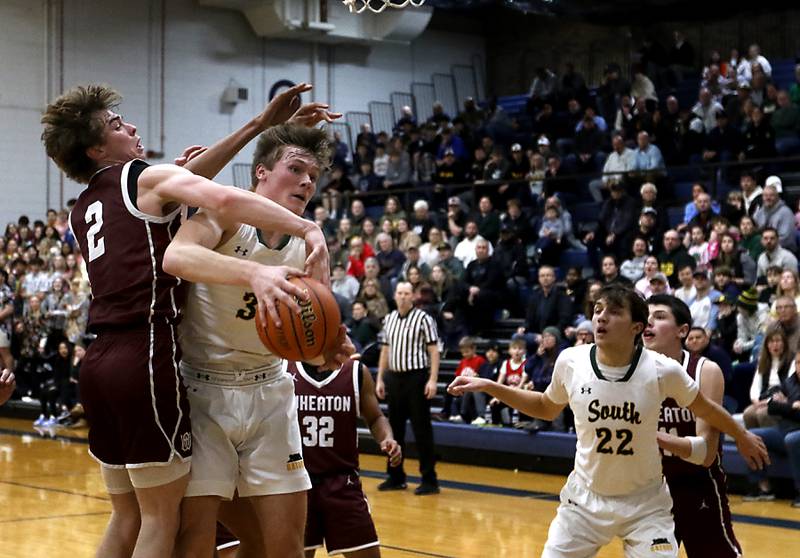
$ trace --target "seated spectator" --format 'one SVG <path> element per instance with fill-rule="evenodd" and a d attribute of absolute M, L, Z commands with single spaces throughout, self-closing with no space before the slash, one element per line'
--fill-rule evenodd
<path fill-rule="evenodd" d="M 750 389 L 750 405 L 744 410 L 743 417 L 745 426 L 749 429 L 775 425 L 775 420 L 769 417 L 767 406 L 768 400 L 781 385 L 789 373 L 794 360 L 795 353 L 789 350 L 787 337 L 781 328 L 769 328 L 765 334 L 763 348 L 760 353 L 756 370 Z"/>
<path fill-rule="evenodd" d="M 352 275 L 347 274 L 345 268 L 342 264 L 338 263 L 333 266 L 331 281 L 331 291 L 344 298 L 351 305 L 355 299 L 360 289 L 360 285 L 357 279 Z"/>
<path fill-rule="evenodd" d="M 424 200 L 416 200 L 413 205 L 413 212 L 409 219 L 409 224 L 414 232 L 424 239 L 428 239 L 430 228 L 435 228 L 439 229 L 441 225 L 440 220 L 437 215 L 431 212 L 428 202 Z"/>
<path fill-rule="evenodd" d="M 594 344 L 594 339 L 593 326 L 591 320 L 584 320 L 576 326 L 575 333 L 575 339 L 574 346 Z"/>
<path fill-rule="evenodd" d="M 776 230 L 779 238 L 780 246 L 792 252 L 796 251 L 796 227 L 794 215 L 791 210 L 781 199 L 778 191 L 776 185 L 767 185 L 763 187 L 762 200 L 762 205 L 754 212 L 753 219 L 756 225 L 763 230 L 768 227 Z"/>
<path fill-rule="evenodd" d="M 583 307 L 586 296 L 587 282 L 582 276 L 582 268 L 575 266 L 568 268 L 565 276 L 563 289 L 571 304 L 570 316 L 577 316 L 583 314 Z M 569 335 L 569 328 L 565 328 L 565 332 Z"/>
<path fill-rule="evenodd" d="M 777 101 L 778 107 L 771 116 L 771 124 L 775 132 L 775 142 L 776 150 L 779 156 L 787 156 L 797 153 L 800 149 L 800 106 L 792 102 L 787 91 L 782 90 L 777 93 Z"/>
<path fill-rule="evenodd" d="M 711 263 L 712 267 L 725 266 L 732 270 L 732 279 L 735 284 L 740 287 L 745 284 L 752 284 L 755 280 L 755 263 L 745 251 L 737 245 L 736 240 L 732 234 L 726 232 L 720 236 L 718 253 Z M 744 267 L 748 268 L 747 273 Z"/>
<path fill-rule="evenodd" d="M 464 237 L 464 230 L 468 217 L 460 198 L 456 196 L 451 196 L 448 200 L 446 213 L 447 221 L 447 230 L 452 238 L 460 240 Z"/>
<path fill-rule="evenodd" d="M 795 508 L 800 508 L 800 466 L 796 458 L 800 452 L 800 387 L 800 354 L 794 356 L 794 367 L 774 390 L 766 405 L 766 411 L 770 419 L 777 424 L 753 429 L 753 433 L 762 438 L 770 453 L 788 457 L 796 491 L 795 497 L 791 505 Z M 753 488 L 743 499 L 747 501 L 759 501 L 775 499 L 768 477 L 769 466 L 763 470 L 749 475 Z"/>
<path fill-rule="evenodd" d="M 421 261 L 419 249 L 415 244 L 410 244 L 404 252 L 406 258 L 401 268 L 399 275 L 400 280 L 406 280 L 408 271 L 412 267 L 417 268 L 421 274 L 423 280 L 427 281 L 431 273 L 432 269 L 428 264 Z"/>
<path fill-rule="evenodd" d="M 780 277 L 778 281 L 776 292 L 776 297 L 788 297 L 794 300 L 800 312 L 800 289 L 798 275 L 796 271 L 789 269 L 785 269 L 780 273 Z M 771 315 L 778 315 L 774 304 L 771 310 Z"/>
<path fill-rule="evenodd" d="M 769 121 L 759 107 L 754 107 L 750 116 L 750 120 L 745 128 L 743 140 L 745 159 L 763 159 L 775 157 L 777 153 L 775 145 L 775 133 Z"/>
<path fill-rule="evenodd" d="M 369 245 L 373 250 L 377 243 L 377 237 L 378 231 L 373 220 L 367 217 L 362 220 L 360 235 L 365 244 Z"/>
<path fill-rule="evenodd" d="M 637 135 L 637 148 L 634 154 L 634 170 L 638 171 L 644 181 L 655 181 L 663 174 L 664 162 L 660 149 L 656 145 L 651 143 L 649 134 L 644 130 Z"/>
<path fill-rule="evenodd" d="M 798 264 L 797 259 L 793 253 L 779 245 L 779 238 L 777 230 L 771 227 L 765 227 L 761 233 L 761 240 L 764 250 L 758 258 L 757 267 L 757 278 L 762 278 L 766 276 L 767 267 L 772 266 L 779 266 L 784 269 L 798 269 Z"/>
<path fill-rule="evenodd" d="M 678 270 L 678 279 L 680 286 L 673 291 L 673 295 L 683 301 L 687 306 L 691 306 L 697 296 L 697 292 L 695 287 L 693 278 L 694 266 L 692 265 L 686 265 Z"/>
<path fill-rule="evenodd" d="M 493 244 L 499 239 L 500 217 L 494 208 L 490 197 L 484 196 L 479 199 L 478 210 L 472 217 L 478 227 L 478 234 Z"/>
<path fill-rule="evenodd" d="M 709 244 L 706 238 L 706 234 L 702 226 L 695 224 L 690 228 L 689 245 L 686 252 L 694 259 L 695 269 L 706 270 L 709 268 L 710 257 Z"/>
<path fill-rule="evenodd" d="M 442 103 L 438 101 L 435 101 L 432 106 L 432 115 L 428 118 L 427 122 L 434 125 L 438 128 L 451 121 L 451 118 L 445 111 Z"/>
<path fill-rule="evenodd" d="M 646 241 L 641 238 L 635 238 L 632 244 L 631 257 L 623 262 L 620 268 L 620 274 L 633 283 L 637 282 L 644 274 L 644 269 L 645 261 L 648 256 L 648 247 Z"/>
<path fill-rule="evenodd" d="M 455 252 L 455 257 L 460 260 L 465 268 L 476 258 L 476 244 L 481 240 L 487 240 L 478 234 L 478 224 L 473 220 L 468 220 L 464 227 L 464 238 L 456 245 Z M 492 243 L 488 243 L 489 255 L 493 253 Z"/>
<path fill-rule="evenodd" d="M 552 379 L 556 359 L 561 350 L 562 336 L 558 328 L 550 326 L 543 330 L 541 340 L 535 353 L 527 358 L 525 362 L 525 374 L 528 380 L 523 387 L 532 391 L 543 392 L 547 389 Z M 532 431 L 555 429 L 562 432 L 567 430 L 562 414 L 553 421 L 546 421 L 535 419 L 530 429 Z"/>
<path fill-rule="evenodd" d="M 435 227 L 431 227 L 428 231 L 427 237 L 427 241 L 419 246 L 419 261 L 431 268 L 437 263 L 439 262 L 439 254 L 438 247 L 443 241 L 443 235 L 441 230 Z"/>
<path fill-rule="evenodd" d="M 413 113 L 412 108 L 405 104 L 401 109 L 401 116 L 395 124 L 393 131 L 397 133 L 407 133 L 408 130 L 417 126 L 417 120 Z"/>
<path fill-rule="evenodd" d="M 528 244 L 532 236 L 532 231 L 529 218 L 524 213 L 521 207 L 520 201 L 516 199 L 510 199 L 506 204 L 507 211 L 501 215 L 501 230 L 504 225 L 511 230 L 515 238 L 519 239 L 524 245 Z"/>
<path fill-rule="evenodd" d="M 350 240 L 348 258 L 347 273 L 357 279 L 361 279 L 364 275 L 364 271 L 365 261 L 369 258 L 375 256 L 371 246 L 367 244 L 358 236 L 353 236 Z"/>
<path fill-rule="evenodd" d="M 522 389 L 527 381 L 527 375 L 525 371 L 526 358 L 525 360 L 526 346 L 524 340 L 520 339 L 512 339 L 508 349 L 509 357 L 501 364 L 497 382 L 502 385 L 506 385 L 513 388 Z M 501 424 L 504 426 L 510 426 L 514 418 L 511 412 L 511 408 L 495 398 L 492 398 L 489 403 L 491 410 L 492 424 Z"/>
<path fill-rule="evenodd" d="M 381 184 L 381 180 L 373 171 L 372 162 L 369 160 L 365 160 L 360 163 L 359 168 L 359 172 L 356 176 L 355 181 L 355 187 L 357 191 L 362 193 L 379 191 Z"/>
<path fill-rule="evenodd" d="M 647 255 L 644 260 L 644 264 L 642 268 L 642 276 L 634 284 L 634 289 L 642 295 L 646 299 L 652 294 L 651 290 L 650 281 L 659 271 L 659 263 L 657 258 L 652 255 Z"/>
<path fill-rule="evenodd" d="M 337 230 L 337 224 L 335 220 L 330 218 L 330 213 L 323 205 L 319 205 L 314 210 L 314 221 L 322 230 L 325 237 L 336 236 Z"/>
<path fill-rule="evenodd" d="M 485 425 L 483 417 L 486 407 L 486 395 L 482 393 L 480 395 L 474 394 L 468 397 L 468 393 L 458 399 L 447 393 L 444 400 L 443 413 L 444 418 L 457 423 L 465 422 L 470 423 L 478 417 L 482 418 Z M 468 377 L 478 376 L 480 368 L 486 363 L 486 358 L 476 353 L 476 344 L 474 338 L 464 336 L 459 342 L 459 350 L 462 356 L 455 371 L 455 377 L 463 376 Z"/>
<path fill-rule="evenodd" d="M 700 192 L 694 200 L 694 216 L 687 222 L 685 226 L 678 226 L 679 233 L 685 228 L 690 230 L 696 226 L 700 227 L 705 235 L 710 234 L 713 219 L 720 212 L 718 203 L 715 211 L 710 195 L 704 192 Z"/>
<path fill-rule="evenodd" d="M 407 188 L 411 186 L 411 181 L 412 169 L 409 154 L 402 150 L 394 149 L 390 151 L 386 174 L 383 183 L 383 189 L 396 189 Z"/>
<path fill-rule="evenodd" d="M 685 345 L 686 350 L 692 355 L 699 357 L 705 357 L 719 365 L 722 371 L 726 384 L 730 384 L 732 377 L 732 363 L 730 358 L 724 350 L 717 346 L 710 343 L 710 336 L 704 328 L 692 326 L 686 338 Z"/>
<path fill-rule="evenodd" d="M 785 334 L 788 345 L 788 350 L 793 353 L 797 351 L 800 344 L 800 315 L 798 315 L 797 305 L 792 297 L 786 296 L 781 296 L 776 298 L 774 308 L 777 315 L 768 317 L 765 328 L 768 330 L 775 328 L 779 328 Z"/>
<path fill-rule="evenodd" d="M 733 281 L 733 277 L 731 269 L 723 265 L 713 268 L 713 288 L 722 294 L 729 301 L 735 301 L 738 297 L 740 293 L 739 289 Z"/>
<path fill-rule="evenodd" d="M 354 199 L 351 203 L 349 214 L 349 217 L 351 221 L 354 234 L 360 234 L 363 221 L 367 218 L 365 206 L 363 201 L 359 199 Z"/>
<path fill-rule="evenodd" d="M 603 284 L 604 286 L 613 283 L 619 283 L 625 286 L 632 287 L 633 283 L 627 278 L 621 275 L 619 271 L 619 266 L 616 257 L 610 254 L 606 254 L 602 259 L 601 268 L 601 273 Z"/>
<path fill-rule="evenodd" d="M 637 99 L 642 99 L 649 101 L 657 102 L 658 100 L 655 87 L 653 83 L 644 72 L 644 68 L 640 65 L 635 65 L 633 68 L 633 77 L 631 84 L 630 95 Z"/>
<path fill-rule="evenodd" d="M 718 309 L 714 303 L 719 297 L 722 294 L 712 288 L 710 276 L 710 272 L 702 269 L 696 269 L 693 273 L 694 284 L 696 291 L 695 301 L 689 306 L 693 321 L 693 327 L 699 327 L 704 329 L 707 333 L 709 337 L 716 327 L 716 320 Z"/>
<path fill-rule="evenodd" d="M 608 156 L 603 167 L 603 177 L 590 181 L 589 185 L 589 189 L 593 199 L 597 202 L 603 202 L 603 190 L 608 191 L 612 184 L 624 183 L 626 179 L 626 173 L 634 169 L 634 152 L 625 145 L 623 136 L 617 132 L 612 138 L 612 151 Z"/>
<path fill-rule="evenodd" d="M 740 294 L 737 300 L 737 337 L 732 347 L 732 356 L 742 362 L 746 362 L 763 327 L 766 316 L 766 307 L 758 304 L 758 294 L 755 288 L 750 288 Z"/>
<path fill-rule="evenodd" d="M 705 185 L 700 182 L 695 182 L 692 187 L 692 201 L 688 202 L 684 207 L 683 226 L 688 225 L 691 221 L 700 211 L 698 204 L 698 197 L 704 194 L 708 195 Z M 718 202 L 709 198 L 711 211 L 717 215 L 720 211 L 720 207 Z"/>
<path fill-rule="evenodd" d="M 457 160 L 464 161 L 468 159 L 468 154 L 463 140 L 455 132 L 455 128 L 450 124 L 442 126 L 441 133 L 441 141 L 437 153 L 437 161 L 443 160 L 447 151 L 451 151 Z"/>
<path fill-rule="evenodd" d="M 747 57 L 742 57 L 736 68 L 736 74 L 737 80 L 749 82 L 753 79 L 753 65 L 756 64 L 764 74 L 768 77 L 772 75 L 772 68 L 770 63 L 761 53 L 759 45 L 753 44 L 748 48 Z"/>
<path fill-rule="evenodd" d="M 588 252 L 591 267 L 597 269 L 597 250 L 613 254 L 618 258 L 624 257 L 628 249 L 628 237 L 635 227 L 638 214 L 636 201 L 626 193 L 624 186 L 620 184 L 614 184 L 611 188 L 611 197 L 604 202 L 601 208 L 596 232 L 589 232 L 584 237 Z"/>
<path fill-rule="evenodd" d="M 528 111 L 532 114 L 545 103 L 553 103 L 555 100 L 555 96 L 558 86 L 558 78 L 549 68 L 543 67 L 538 67 L 535 71 L 535 76 L 530 87 L 528 103 Z"/>
<path fill-rule="evenodd" d="M 522 147 L 518 142 L 511 146 L 511 159 L 509 162 L 509 169 L 508 173 L 509 183 L 505 184 L 499 186 L 497 191 L 500 195 L 501 201 L 509 201 L 512 199 L 526 199 L 531 197 L 528 184 L 525 181 L 530 171 L 531 166 L 530 161 Z"/>
<path fill-rule="evenodd" d="M 709 89 L 702 87 L 699 92 L 698 97 L 698 101 L 694 106 L 691 111 L 694 117 L 698 118 L 702 122 L 703 134 L 709 134 L 717 125 L 717 117 L 719 113 L 723 111 L 722 105 L 714 100 L 712 93 Z"/>
<path fill-rule="evenodd" d="M 760 233 L 756 227 L 752 217 L 745 215 L 740 219 L 739 224 L 740 240 L 739 245 L 754 262 L 757 262 L 759 257 L 764 250 Z"/>
<path fill-rule="evenodd" d="M 570 325 L 572 318 L 571 310 L 572 306 L 570 299 L 563 291 L 556 286 L 556 276 L 554 268 L 547 266 L 541 266 L 538 271 L 538 277 L 539 285 L 533 289 L 528 304 L 526 316 L 526 326 L 518 328 L 516 335 L 525 336 L 530 347 L 536 346 L 539 342 L 541 333 L 547 326 L 556 326 L 561 332 Z"/>
<path fill-rule="evenodd" d="M 543 192 L 545 197 L 549 197 L 553 195 L 557 195 L 567 203 L 571 202 L 578 199 L 579 193 L 577 190 L 577 185 L 566 168 L 562 167 L 561 160 L 557 155 L 553 154 L 547 158 L 547 169 L 545 172 L 545 178 L 543 186 Z"/>
<path fill-rule="evenodd" d="M 365 279 L 362 285 L 361 291 L 357 300 L 363 302 L 367 308 L 368 314 L 381 321 L 389 312 L 389 308 L 387 300 L 381 290 L 380 284 L 377 279 Z"/>
<path fill-rule="evenodd" d="M 536 258 L 538 263 L 551 266 L 557 266 L 559 261 L 560 255 L 564 248 L 563 238 L 565 234 L 564 225 L 561 219 L 558 206 L 553 205 L 548 205 L 545 210 L 538 233 L 538 239 L 535 244 L 536 252 Z"/>
<path fill-rule="evenodd" d="M 458 114 L 457 118 L 463 122 L 466 129 L 471 135 L 476 134 L 483 124 L 485 119 L 485 114 L 483 110 L 479 108 L 473 97 L 468 97 L 464 100 L 463 107 L 463 111 Z"/>
<path fill-rule="evenodd" d="M 580 173 L 590 173 L 602 168 L 606 157 L 603 151 L 605 140 L 603 134 L 598 129 L 593 118 L 587 115 L 583 119 L 581 128 L 575 135 L 573 147 L 574 153 L 567 155 L 566 162 L 569 167 L 576 170 Z"/>
<path fill-rule="evenodd" d="M 380 267 L 380 277 L 384 280 L 391 280 L 397 277 L 405 260 L 404 254 L 394 246 L 394 242 L 391 236 L 385 233 L 380 233 L 377 237 L 378 251 L 374 253 Z"/>
<path fill-rule="evenodd" d="M 453 277 L 454 281 L 459 281 L 463 278 L 464 272 L 464 266 L 460 259 L 456 258 L 451 245 L 447 242 L 443 242 L 438 245 L 439 259 L 439 264 L 443 266 L 448 272 Z"/>
<path fill-rule="evenodd" d="M 356 347 L 357 352 L 361 352 L 366 347 L 376 342 L 378 334 L 381 328 L 381 324 L 379 320 L 369 314 L 367 306 L 363 300 L 356 300 L 352 303 L 351 316 L 345 323 L 348 329 L 348 334 Z"/>
<path fill-rule="evenodd" d="M 396 227 L 395 231 L 397 239 L 397 247 L 401 252 L 406 253 L 411 247 L 418 249 L 422 243 L 420 236 L 410 229 L 407 219 L 402 218 L 396 221 Z"/>
<path fill-rule="evenodd" d="M 640 238 L 645 242 L 646 252 L 651 253 L 658 249 L 663 243 L 661 232 L 658 222 L 660 219 L 659 213 L 652 207 L 643 207 L 638 219 L 637 227 L 629 236 L 629 238 Z"/>

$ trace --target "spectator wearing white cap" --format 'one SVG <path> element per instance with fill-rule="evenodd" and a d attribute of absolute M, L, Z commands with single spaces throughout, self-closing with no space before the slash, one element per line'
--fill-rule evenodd
<path fill-rule="evenodd" d="M 791 209 L 781 200 L 775 180 L 764 186 L 762 196 L 763 205 L 758 208 L 753 216 L 753 220 L 759 228 L 772 227 L 778 232 L 780 245 L 784 248 L 793 252 L 796 250 L 796 234 L 795 217 Z M 778 177 L 769 177 L 773 179 Z"/>

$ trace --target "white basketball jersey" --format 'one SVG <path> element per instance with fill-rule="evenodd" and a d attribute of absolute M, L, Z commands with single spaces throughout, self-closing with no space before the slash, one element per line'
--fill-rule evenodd
<path fill-rule="evenodd" d="M 230 285 L 195 283 L 190 286 L 184 316 L 179 328 L 179 335 L 183 362 L 193 368 L 206 369 L 220 372 L 272 368 L 278 369 L 282 360 L 270 353 L 260 341 L 255 326 L 255 319 L 258 309 L 256 296 L 243 287 Z M 276 249 L 269 249 L 260 239 L 260 234 L 255 227 L 243 223 L 236 233 L 226 242 L 214 250 L 218 253 L 239 259 L 245 259 L 272 266 L 283 265 L 303 270 L 306 258 L 305 240 L 293 236 L 283 245 Z"/>
<path fill-rule="evenodd" d="M 568 404 L 574 413 L 577 438 L 575 473 L 590 490 L 605 496 L 617 496 L 631 494 L 662 483 L 661 457 L 656 440 L 661 402 L 671 396 L 683 407 L 690 405 L 698 393 L 698 386 L 685 372 L 679 363 L 667 357 L 640 347 L 636 350 L 633 360 L 624 376 L 616 381 L 611 381 L 604 376 L 597 362 L 595 344 L 565 349 L 558 357 L 551 383 L 545 393 L 556 404 Z"/>

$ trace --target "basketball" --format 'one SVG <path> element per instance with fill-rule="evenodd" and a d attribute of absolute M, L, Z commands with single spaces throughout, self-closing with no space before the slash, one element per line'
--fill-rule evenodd
<path fill-rule="evenodd" d="M 286 305 L 278 301 L 277 310 L 283 326 L 279 328 L 267 317 L 266 323 L 262 322 L 260 316 L 256 315 L 256 327 L 260 338 L 265 347 L 274 354 L 287 360 L 308 362 L 322 355 L 325 349 L 336 340 L 341 322 L 338 305 L 330 289 L 311 277 L 293 277 L 288 280 L 310 295 L 308 302 L 298 301 L 302 311 L 298 314 L 292 313 Z"/>

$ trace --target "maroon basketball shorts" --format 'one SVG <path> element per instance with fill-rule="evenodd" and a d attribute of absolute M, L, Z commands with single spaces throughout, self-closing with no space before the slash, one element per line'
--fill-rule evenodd
<path fill-rule="evenodd" d="M 733 531 L 730 511 L 726 491 L 726 480 L 724 472 L 715 466 L 699 474 L 676 476 L 667 479 L 668 484 L 673 501 L 673 510 L 677 541 L 682 544 L 689 558 L 703 557 L 726 558 L 735 558 L 741 555 L 741 549 Z"/>
<path fill-rule="evenodd" d="M 320 548 L 324 545 L 330 555 L 356 551 L 379 545 L 378 537 L 370 513 L 368 502 L 363 492 L 359 476 L 355 472 L 348 474 L 332 475 L 312 478 L 313 487 L 308 493 L 307 521 L 305 535 L 305 550 Z"/>
<path fill-rule="evenodd" d="M 180 357 L 175 328 L 166 324 L 152 324 L 131 329 L 102 332 L 90 346 L 80 369 L 80 394 L 89 425 L 89 450 L 92 456 L 104 465 L 115 467 L 126 466 L 130 468 L 163 465 L 175 459 L 185 460 L 191 456 L 192 442 L 188 399 L 177 366 Z"/>

